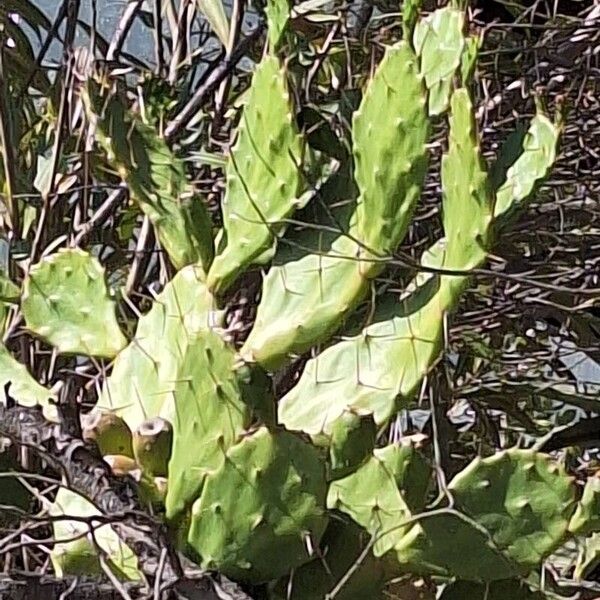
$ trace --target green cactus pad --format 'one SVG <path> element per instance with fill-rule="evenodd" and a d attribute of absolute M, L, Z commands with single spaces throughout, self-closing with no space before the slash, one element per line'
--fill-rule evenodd
<path fill-rule="evenodd" d="M 168 518 L 175 519 L 196 499 L 206 473 L 221 465 L 225 452 L 251 422 L 251 407 L 242 399 L 254 393 L 268 395 L 262 388 L 257 392 L 252 389 L 254 382 L 252 370 L 241 364 L 234 351 L 223 340 L 218 330 L 219 316 L 214 307 L 214 300 L 205 286 L 202 272 L 199 268 L 191 266 L 180 271 L 159 296 L 148 314 L 140 319 L 134 341 L 116 359 L 112 374 L 107 380 L 98 403 L 99 408 L 112 411 L 121 416 L 134 432 L 145 419 L 161 417 L 173 425 L 173 446 L 169 468 L 169 480 L 166 508 Z"/>
<path fill-rule="evenodd" d="M 282 578 L 272 588 L 269 595 L 269 600 L 323 600 L 355 564 L 370 541 L 370 535 L 356 524 L 336 517 L 330 519 L 321 543 L 321 556 L 295 570 L 291 576 Z M 336 596 L 336 600 L 384 600 L 383 587 L 387 577 L 386 563 L 369 552 L 358 568 L 347 581 Z"/>
<path fill-rule="evenodd" d="M 316 438 L 330 439 L 334 422 L 348 409 L 371 412 L 378 426 L 384 424 L 395 412 L 401 401 L 413 394 L 439 354 L 445 314 L 462 291 L 460 277 L 432 277 L 428 272 L 415 277 L 403 301 L 394 303 L 392 314 L 375 315 L 375 323 L 367 327 L 358 335 L 346 339 L 328 348 L 316 357 L 308 361 L 298 383 L 279 401 L 278 418 L 288 429 L 302 431 Z M 422 264 L 439 268 L 444 262 L 443 244 L 436 244 L 430 253 L 423 255 Z"/>
<path fill-rule="evenodd" d="M 86 498 L 61 486 L 53 503 L 49 508 L 49 514 L 54 517 L 53 526 L 55 544 L 50 555 L 55 574 L 59 577 L 84 575 L 88 576 L 96 574 L 101 575 L 102 571 L 98 556 L 98 547 L 103 551 L 108 567 L 121 581 L 142 581 L 142 575 L 139 569 L 136 555 L 119 537 L 109 524 L 102 525 L 92 517 L 104 515 Z M 89 519 L 89 523 L 83 519 Z"/>
<path fill-rule="evenodd" d="M 255 324 L 241 351 L 242 356 L 251 361 L 255 361 L 269 369 L 277 368 L 293 354 L 301 354 L 320 341 L 326 341 L 341 325 L 345 317 L 364 297 L 368 289 L 368 282 L 361 274 L 357 258 L 359 251 L 357 244 L 345 236 L 341 236 L 329 247 L 323 242 L 324 252 L 304 253 L 296 260 L 284 260 L 271 268 L 263 283 L 263 294 L 258 310 Z"/>
<path fill-rule="evenodd" d="M 95 411 L 81 417 L 82 437 L 85 441 L 95 443 L 103 456 L 108 455 L 123 455 L 133 458 L 132 433 L 128 426 L 123 419 L 112 412 L 106 411 Z"/>
<path fill-rule="evenodd" d="M 421 63 L 421 71 L 424 77 L 429 93 L 429 115 L 439 115 L 447 109 L 452 89 L 453 78 L 460 65 L 465 45 L 465 19 L 464 12 L 448 6 L 437 10 L 417 22 L 414 30 L 413 41 L 414 47 Z"/>
<path fill-rule="evenodd" d="M 89 117 L 96 125 L 97 138 L 106 153 L 108 162 L 116 167 L 121 177 L 127 184 L 133 198 L 152 223 L 162 246 L 177 269 L 190 264 L 199 263 L 207 270 L 213 257 L 212 225 L 206 208 L 186 178 L 183 162 L 172 153 L 165 140 L 158 135 L 154 128 L 144 123 L 130 111 L 116 95 L 107 102 L 100 95 L 98 85 L 90 80 L 83 96 Z"/>
<path fill-rule="evenodd" d="M 375 445 L 377 430 L 372 414 L 347 409 L 333 426 L 329 451 L 330 479 L 337 479 L 346 476 L 356 470 L 362 462 L 372 455 Z"/>
<path fill-rule="evenodd" d="M 207 477 L 200 497 L 193 506 L 188 542 L 201 557 L 204 568 L 215 569 L 234 579 L 258 583 L 278 578 L 313 558 L 312 553 L 317 547 L 327 522 L 325 507 L 326 489 L 324 465 L 316 449 L 288 432 L 271 433 L 267 428 L 261 428 L 226 451 L 226 457 L 221 466 Z"/>
<path fill-rule="evenodd" d="M 465 88 L 459 88 L 452 94 L 449 124 L 449 147 L 447 153 L 443 156 L 441 169 L 443 193 L 443 222 L 447 245 L 445 267 L 460 270 L 467 270 L 475 267 L 485 260 L 489 241 L 493 207 L 493 197 L 484 162 L 481 155 L 472 104 L 468 92 Z"/>
<path fill-rule="evenodd" d="M 392 445 L 384 448 L 375 450 L 371 458 L 354 473 L 344 478 L 331 483 L 328 494 L 327 502 L 329 509 L 336 509 L 347 514 L 376 538 L 373 550 L 375 556 L 382 556 L 396 545 L 406 532 L 409 525 L 401 526 L 416 512 L 424 507 L 428 487 L 430 482 L 431 470 L 423 458 L 413 447 Z"/>
<path fill-rule="evenodd" d="M 366 90 L 359 108 L 353 118 L 353 150 L 355 166 L 355 177 L 359 192 L 355 227 L 351 232 L 365 247 L 366 251 L 372 251 L 377 258 L 390 256 L 404 237 L 410 223 L 416 204 L 420 197 L 428 162 L 426 146 L 429 134 L 429 123 L 426 106 L 426 94 L 422 80 L 419 74 L 416 56 L 407 42 L 401 42 L 387 49 L 385 55 Z M 362 267 L 377 272 L 383 266 L 376 263 Z"/>
<path fill-rule="evenodd" d="M 13 358 L 5 346 L 0 343 L 0 404 L 6 405 L 5 384 L 10 383 L 9 395 L 20 405 L 32 407 L 41 405 L 45 418 L 54 422 L 58 422 L 58 415 L 56 407 L 52 402 L 57 400 L 55 394 L 37 382 L 30 374 L 25 366 Z"/>
<path fill-rule="evenodd" d="M 226 171 L 227 186 L 222 207 L 224 225 L 222 250 L 215 259 L 208 276 L 209 289 L 223 292 L 240 273 L 251 264 L 267 262 L 274 254 L 277 237 L 285 230 L 285 221 L 300 205 L 303 143 L 294 120 L 285 73 L 276 57 L 266 56 L 255 70 L 247 101 L 237 131 L 237 140 L 231 152 Z"/>
<path fill-rule="evenodd" d="M 97 259 L 80 249 L 62 249 L 32 266 L 24 282 L 21 306 L 26 325 L 29 330 L 57 348 L 60 353 L 80 354 L 112 358 L 128 343 L 116 322 L 114 301 L 110 298 L 104 278 L 104 271 Z"/>
<path fill-rule="evenodd" d="M 507 170 L 505 180 L 496 192 L 496 199 L 494 217 L 502 223 L 514 209 L 521 208 L 523 204 L 532 194 L 541 180 L 545 179 L 555 161 L 561 130 L 559 125 L 550 121 L 545 115 L 539 111 L 531 122 L 522 145 L 522 153 Z"/>
<path fill-rule="evenodd" d="M 163 405 L 171 402 L 171 396 L 180 360 L 185 350 L 188 333 L 212 327 L 219 327 L 221 315 L 217 312 L 214 299 L 205 287 L 203 270 L 196 266 L 188 266 L 177 273 L 158 296 L 149 312 L 140 318 L 134 340 L 116 358 L 111 375 L 106 380 L 96 408 L 113 412 L 125 420 L 132 432 L 146 419 L 162 415 Z"/>
<path fill-rule="evenodd" d="M 576 504 L 576 491 L 572 478 L 566 475 L 563 467 L 551 460 L 548 456 L 531 451 L 512 449 L 484 459 L 477 459 L 455 477 L 448 486 L 456 508 L 473 519 L 490 534 L 494 544 L 517 564 L 525 568 L 534 568 L 563 542 Z"/>
<path fill-rule="evenodd" d="M 545 600 L 546 596 L 541 593 L 531 591 L 525 584 L 516 579 L 509 579 L 511 580 L 498 581 L 488 584 L 484 584 L 462 581 L 458 581 L 446 586 L 439 600 Z"/>
<path fill-rule="evenodd" d="M 594 476 L 587 479 L 582 496 L 578 504 L 575 512 L 569 524 L 569 531 L 575 535 L 586 536 L 592 533 L 600 531 L 600 477 Z"/>

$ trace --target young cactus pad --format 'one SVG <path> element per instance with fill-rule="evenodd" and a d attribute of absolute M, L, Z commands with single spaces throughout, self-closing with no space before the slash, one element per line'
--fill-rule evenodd
<path fill-rule="evenodd" d="M 44 258 L 31 268 L 24 282 L 21 306 L 27 328 L 55 347 L 61 353 L 79 354 L 112 358 L 128 343 L 116 322 L 114 301 L 110 298 L 104 278 L 104 271 L 97 259 L 80 249 L 63 249 Z"/>
<path fill-rule="evenodd" d="M 404 237 L 411 221 L 415 206 L 420 197 L 428 162 L 426 144 L 429 134 L 429 122 L 426 106 L 426 92 L 418 70 L 417 59 L 409 44 L 403 41 L 387 49 L 384 57 L 367 88 L 360 106 L 354 115 L 352 136 L 355 167 L 355 177 L 359 192 L 355 228 L 351 231 L 364 247 L 367 253 L 372 252 L 376 256 L 371 258 L 390 256 Z M 380 264 L 362 266 L 368 271 L 373 268 L 376 272 L 382 269 Z"/>
<path fill-rule="evenodd" d="M 465 43 L 465 17 L 463 11 L 448 6 L 435 11 L 428 16 L 418 21 L 414 29 L 413 40 L 414 47 L 421 63 L 421 71 L 424 77 L 429 93 L 429 114 L 438 115 L 444 112 L 448 107 L 454 75 L 461 64 Z"/>
<path fill-rule="evenodd" d="M 448 487 L 457 509 L 475 521 L 489 533 L 495 547 L 504 552 L 510 559 L 523 568 L 534 568 L 564 541 L 570 518 L 576 506 L 576 491 L 572 477 L 566 475 L 564 468 L 545 455 L 526 450 L 512 449 L 484 459 L 477 459 L 455 476 Z"/>
<path fill-rule="evenodd" d="M 207 270 L 213 257 L 212 226 L 206 207 L 186 179 L 183 162 L 173 154 L 166 142 L 155 130 L 130 111 L 116 95 L 107 102 L 101 96 L 96 82 L 90 79 L 83 96 L 90 120 L 96 125 L 97 138 L 105 152 L 109 163 L 115 165 L 121 177 L 126 183 L 134 199 L 153 224 L 161 244 L 175 267 L 179 269 L 190 264 L 199 263 Z"/>
<path fill-rule="evenodd" d="M 251 264 L 267 262 L 274 255 L 276 239 L 285 229 L 285 220 L 300 206 L 299 199 L 301 191 L 303 143 L 295 123 L 284 70 L 275 56 L 266 56 L 257 67 L 253 77 L 248 99 L 237 130 L 237 140 L 231 151 L 226 170 L 227 187 L 222 205 L 223 221 L 223 247 L 209 271 L 208 284 L 210 289 L 219 292 L 224 291 L 240 273 Z"/>
<path fill-rule="evenodd" d="M 351 475 L 331 483 L 328 494 L 327 502 L 329 509 L 336 509 L 346 513 L 376 538 L 373 550 L 375 556 L 382 556 L 391 549 L 402 537 L 408 525 L 403 526 L 412 516 L 416 512 L 423 509 L 430 481 L 431 469 L 421 455 L 412 447 L 391 445 L 381 449 L 375 450 L 371 458 Z"/>
<path fill-rule="evenodd" d="M 263 427 L 227 450 L 225 460 L 219 468 L 207 476 L 200 498 L 194 503 L 188 542 L 201 557 L 204 568 L 215 569 L 235 579 L 257 583 L 272 580 L 309 561 L 318 545 L 327 522 L 325 507 L 326 489 L 325 468 L 318 452 L 313 446 L 286 432 L 272 432 Z"/>

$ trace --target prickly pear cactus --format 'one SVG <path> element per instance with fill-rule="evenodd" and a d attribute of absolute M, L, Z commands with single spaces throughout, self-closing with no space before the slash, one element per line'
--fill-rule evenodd
<path fill-rule="evenodd" d="M 166 142 L 155 130 L 126 108 L 123 102 L 116 97 L 104 98 L 99 84 L 90 78 L 83 95 L 88 117 L 96 128 L 96 137 L 103 148 L 109 163 L 115 165 L 121 177 L 127 184 L 133 198 L 152 223 L 159 239 L 174 266 L 179 269 L 187 265 L 199 263 L 207 270 L 213 257 L 212 225 L 206 208 L 201 198 L 196 194 L 186 178 L 183 162 L 173 154 Z"/>
<path fill-rule="evenodd" d="M 188 542 L 201 558 L 204 567 L 218 570 L 228 576 L 242 581 L 265 582 L 279 577 L 309 561 L 318 545 L 327 522 L 325 506 L 326 491 L 325 470 L 322 459 L 314 447 L 287 432 L 272 432 L 263 427 L 224 452 L 225 458 L 220 467 L 207 476 L 200 498 L 194 503 L 188 537 Z"/>
<path fill-rule="evenodd" d="M 465 45 L 465 20 L 464 11 L 448 6 L 437 10 L 417 22 L 413 33 L 413 43 L 421 64 L 421 71 L 424 77 L 429 93 L 429 114 L 434 115 L 439 115 L 447 109 L 452 89 L 453 78 L 460 65 Z"/>
<path fill-rule="evenodd" d="M 203 270 L 196 266 L 189 266 L 180 271 L 158 296 L 149 312 L 140 318 L 134 339 L 116 358 L 111 376 L 106 380 L 96 409 L 114 412 L 124 420 L 131 430 L 135 430 L 145 419 L 161 415 L 162 406 L 170 402 L 179 362 L 185 350 L 185 341 L 189 332 L 219 326 L 221 317 L 216 307 L 215 300 L 205 287 Z"/>
<path fill-rule="evenodd" d="M 522 152 L 506 172 L 505 179 L 496 192 L 495 217 L 501 221 L 506 220 L 515 209 L 522 208 L 523 203 L 530 197 L 540 182 L 546 178 L 556 159 L 557 148 L 562 128 L 561 123 L 553 122 L 539 110 L 531 122 L 522 145 Z"/>
<path fill-rule="evenodd" d="M 563 542 L 576 502 L 576 493 L 573 478 L 566 475 L 563 467 L 551 460 L 548 456 L 531 451 L 512 449 L 484 459 L 477 459 L 455 477 L 448 486 L 457 508 L 489 532 L 493 544 L 521 567 L 534 568 Z"/>
<path fill-rule="evenodd" d="M 259 305 L 254 327 L 240 352 L 248 361 L 255 361 L 269 369 L 276 368 L 289 359 L 290 354 L 299 354 L 311 348 L 315 342 L 328 340 L 342 324 L 346 315 L 362 300 L 368 289 L 368 282 L 361 272 L 358 260 L 359 247 L 350 237 L 340 236 L 330 246 L 323 240 L 323 253 L 318 252 L 319 241 L 315 243 L 318 251 L 302 255 L 296 260 L 287 261 L 283 257 L 281 265 L 276 264 L 266 276 L 263 285 L 263 296 Z M 310 238 L 319 237 L 320 233 L 316 233 Z"/>
<path fill-rule="evenodd" d="M 332 345 L 308 362 L 298 383 L 280 401 L 278 411 L 280 421 L 289 429 L 303 431 L 320 441 L 330 439 L 333 424 L 346 409 L 354 407 L 372 412 L 378 425 L 387 422 L 395 412 L 399 403 L 413 395 L 440 353 L 444 319 L 456 306 L 469 281 L 468 274 L 436 276 L 422 272 L 410 285 L 402 299 L 393 310 L 379 314 L 377 308 L 372 323 L 359 334 Z M 443 160 L 443 215 L 446 238 L 438 241 L 422 256 L 421 265 L 435 269 L 446 268 L 468 271 L 481 263 L 493 241 L 493 231 L 505 222 L 504 213 L 495 212 L 498 221 L 493 220 L 494 208 L 491 182 L 482 162 L 469 96 L 462 87 L 453 94 L 449 149 Z M 510 199 L 506 200 L 507 206 L 519 206 L 549 171 L 555 154 L 561 125 L 552 123 L 540 113 L 532 123 L 526 139 L 533 140 L 541 122 L 548 128 L 543 151 L 531 142 L 524 144 L 520 155 L 509 170 L 520 184 L 510 186 Z M 536 167 L 527 172 L 517 165 L 534 162 Z M 465 209 L 474 215 L 474 219 L 464 220 Z"/>
<path fill-rule="evenodd" d="M 267 262 L 274 255 L 276 239 L 285 230 L 285 221 L 301 204 L 299 200 L 301 194 L 303 142 L 294 121 L 292 106 L 287 86 L 286 74 L 276 56 L 266 56 L 255 70 L 248 98 L 237 129 L 237 140 L 231 151 L 226 170 L 226 190 L 222 208 L 224 225 L 220 244 L 221 248 L 208 274 L 208 288 L 217 292 L 225 291 L 239 273 L 252 264 Z"/>
<path fill-rule="evenodd" d="M 116 322 L 114 301 L 110 298 L 104 278 L 104 271 L 97 259 L 80 249 L 62 249 L 32 266 L 24 282 L 21 305 L 27 328 L 35 334 L 56 347 L 59 352 L 112 358 L 128 343 Z"/>
<path fill-rule="evenodd" d="M 438 278 L 417 276 L 401 303 L 395 302 L 391 316 L 387 313 L 383 316 L 375 315 L 375 322 L 359 334 L 332 345 L 316 357 L 308 361 L 298 383 L 278 403 L 278 418 L 288 429 L 304 431 L 320 443 L 330 439 L 334 423 L 348 408 L 372 412 L 377 425 L 387 422 L 396 411 L 398 397 L 408 397 L 414 392 L 437 357 L 440 349 L 444 315 L 449 308 L 445 301 L 453 297 L 448 293 L 440 294 Z M 437 245 L 433 252 L 424 256 L 421 263 L 427 266 L 440 268 L 444 260 L 443 245 Z"/>
<path fill-rule="evenodd" d="M 18 302 L 21 293 L 19 287 L 1 273 L 0 274 L 0 302 L 5 303 L 13 303 Z"/>
<path fill-rule="evenodd" d="M 376 556 L 382 556 L 396 545 L 407 531 L 409 524 L 402 526 L 403 522 L 409 522 L 413 513 L 423 509 L 430 481 L 431 471 L 425 460 L 413 447 L 392 445 L 375 451 L 369 460 L 349 476 L 331 483 L 328 494 L 327 503 L 329 508 L 345 512 L 377 539 L 372 549 Z"/>
<path fill-rule="evenodd" d="M 49 508 L 49 514 L 54 517 L 53 526 L 55 543 L 50 556 L 57 577 L 102 574 L 102 570 L 98 556 L 98 548 L 103 552 L 107 565 L 118 579 L 125 581 L 142 581 L 142 575 L 138 568 L 138 561 L 136 555 L 119 537 L 109 524 L 102 525 L 100 521 L 95 521 L 93 517 L 102 517 L 102 513 L 88 500 L 82 496 L 61 486 L 53 503 Z"/>
<path fill-rule="evenodd" d="M 357 206 L 356 225 L 352 232 L 364 247 L 369 258 L 389 257 L 404 237 L 411 221 L 414 209 L 420 197 L 428 162 L 426 144 L 429 134 L 429 123 L 424 85 L 419 74 L 417 58 L 409 44 L 404 41 L 387 49 L 384 57 L 367 88 L 360 106 L 353 117 L 353 149 L 355 168 L 355 179 L 360 193 Z M 363 264 L 363 270 L 377 272 L 381 270 L 381 264 Z"/>
<path fill-rule="evenodd" d="M 168 467 L 169 479 L 166 507 L 168 518 L 174 519 L 183 514 L 197 497 L 206 473 L 219 466 L 228 447 L 232 445 L 251 422 L 253 405 L 243 398 L 255 396 L 269 400 L 269 391 L 259 386 L 257 390 L 252 370 L 244 366 L 235 353 L 225 342 L 219 332 L 219 315 L 215 309 L 214 299 L 205 286 L 203 272 L 197 267 L 190 266 L 180 271 L 159 296 L 148 314 L 140 319 L 134 340 L 116 359 L 112 374 L 107 380 L 98 403 L 98 409 L 109 410 L 123 418 L 133 432 L 145 421 L 159 416 L 173 426 L 173 445 Z"/>
<path fill-rule="evenodd" d="M 449 578 L 453 577 L 469 581 L 482 581 L 486 582 L 512 578 L 524 574 L 522 570 L 511 561 L 491 542 L 489 534 L 475 523 L 452 509 L 442 510 L 421 517 L 396 544 L 394 551 L 400 567 L 404 572 L 416 575 L 437 576 Z"/>
<path fill-rule="evenodd" d="M 441 170 L 443 194 L 443 223 L 447 246 L 444 267 L 464 271 L 475 267 L 485 260 L 491 236 L 491 225 L 493 214 L 493 194 L 483 159 L 481 155 L 471 99 L 466 88 L 459 88 L 452 94 L 449 122 L 449 151 L 443 156 Z M 456 277 L 455 281 L 460 281 L 463 277 Z"/>

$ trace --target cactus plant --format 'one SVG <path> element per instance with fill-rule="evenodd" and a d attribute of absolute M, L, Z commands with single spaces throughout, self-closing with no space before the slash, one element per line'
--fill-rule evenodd
<path fill-rule="evenodd" d="M 218 292 L 224 291 L 241 271 L 251 264 L 267 262 L 273 255 L 276 239 L 285 229 L 285 219 L 300 207 L 303 143 L 295 124 L 284 70 L 276 56 L 266 56 L 256 69 L 237 132 L 237 140 L 231 151 L 226 170 L 227 186 L 222 207 L 224 224 L 219 254 L 215 258 L 208 275 L 209 288 Z"/>
<path fill-rule="evenodd" d="M 368 279 L 380 273 L 383 264 L 382 259 L 389 256 L 404 237 L 416 203 L 420 195 L 427 164 L 426 144 L 429 128 L 425 105 L 426 97 L 414 53 L 407 42 L 401 42 L 387 50 L 353 119 L 353 148 L 359 197 L 355 211 L 349 217 L 350 231 L 331 240 L 320 232 L 312 232 L 301 240 L 301 246 L 314 250 L 290 260 L 291 251 L 285 251 L 281 258 L 282 266 L 266 276 L 255 325 L 242 350 L 242 355 L 269 368 L 277 367 L 292 354 L 304 352 L 318 342 L 326 341 L 341 325 L 346 317 L 364 297 L 369 287 Z M 317 292 L 318 302 L 313 301 Z"/>
<path fill-rule="evenodd" d="M 493 581 L 527 573 L 561 545 L 565 538 L 570 518 L 575 507 L 575 489 L 572 478 L 565 474 L 564 469 L 544 455 L 532 451 L 512 449 L 484 459 L 477 459 L 455 476 L 448 486 L 448 491 L 453 501 L 452 509 L 438 511 L 431 515 L 426 515 L 394 546 L 399 562 L 412 572 L 454 575 L 462 579 L 476 581 Z"/>
<path fill-rule="evenodd" d="M 243 366 L 232 349 L 224 341 L 218 330 L 219 316 L 215 309 L 214 300 L 206 288 L 200 267 L 189 266 L 179 272 L 158 297 L 150 312 L 140 319 L 134 340 L 116 359 L 112 375 L 106 381 L 96 409 L 111 411 L 121 417 L 133 432 L 145 421 L 157 417 L 167 420 L 173 426 L 173 445 L 169 465 L 170 480 L 166 501 L 167 516 L 172 519 L 182 514 L 197 497 L 206 473 L 220 465 L 226 450 L 250 424 L 252 417 L 252 402 L 246 403 L 245 398 L 252 396 L 269 403 L 269 391 L 258 385 L 251 369 Z M 189 451 L 193 442 L 194 452 Z"/>
<path fill-rule="evenodd" d="M 21 291 L 18 286 L 14 284 L 11 280 L 6 277 L 0 272 L 0 302 L 5 303 L 13 303 L 18 302 L 20 297 Z"/>
<path fill-rule="evenodd" d="M 505 600 L 509 598 L 513 600 L 543 600 L 547 597 L 541 593 L 532 591 L 524 584 L 518 580 L 513 579 L 502 581 L 498 581 L 491 584 L 484 584 L 460 581 L 452 583 L 445 587 L 439 600 L 464 600 L 468 598 L 470 600 Z"/>
<path fill-rule="evenodd" d="M 490 186 L 479 154 L 468 92 L 462 88 L 453 93 L 449 151 L 443 160 L 444 197 L 443 201 L 444 225 L 447 238 L 438 242 L 422 256 L 421 265 L 429 269 L 448 268 L 461 271 L 465 275 L 417 276 L 391 317 L 387 314 L 368 326 L 358 335 L 334 344 L 308 362 L 298 383 L 279 403 L 279 419 L 289 429 L 305 431 L 316 439 L 330 437 L 333 423 L 349 406 L 372 411 L 377 425 L 386 422 L 396 410 L 399 401 L 410 397 L 439 355 L 445 317 L 455 306 L 468 283 L 468 271 L 485 259 L 487 247 L 493 242 L 492 230 L 505 222 L 506 209 L 499 214 L 493 205 Z M 554 158 L 561 124 L 552 124 L 544 115 L 538 115 L 531 125 L 527 140 L 540 139 L 539 127 L 544 124 L 543 149 L 529 140 L 511 169 L 512 177 L 520 183 L 510 186 L 511 196 L 506 206 L 519 206 L 548 172 Z M 464 221 L 464 210 L 473 211 L 474 219 Z M 519 166 L 531 160 L 534 164 L 529 171 Z M 463 194 L 466 185 L 472 192 Z M 464 183 L 473 177 L 472 185 Z M 491 217 L 495 209 L 497 221 Z"/>
<path fill-rule="evenodd" d="M 420 196 L 427 168 L 427 155 L 426 144 L 429 134 L 429 123 L 426 106 L 426 96 L 416 57 L 408 42 L 403 41 L 388 48 L 365 92 L 360 107 L 354 114 L 352 135 L 356 182 L 359 190 L 355 226 L 350 232 L 364 248 L 367 259 L 389 257 L 404 237 L 412 218 L 413 211 Z M 381 264 L 367 262 L 363 267 L 367 273 L 381 271 Z"/>
<path fill-rule="evenodd" d="M 127 184 L 133 198 L 152 223 L 159 239 L 174 266 L 179 269 L 190 264 L 200 263 L 206 271 L 213 258 L 212 227 L 208 213 L 203 203 L 187 181 L 182 161 L 175 156 L 164 139 L 158 136 L 154 128 L 146 124 L 137 116 L 125 111 L 123 103 L 110 92 L 108 99 L 104 98 L 101 82 L 90 79 L 84 92 L 83 97 L 89 119 L 96 128 L 97 139 L 102 146 L 109 162 L 115 165 L 121 177 Z"/>
<path fill-rule="evenodd" d="M 600 477 L 592 476 L 586 482 L 582 496 L 578 504 L 569 524 L 569 531 L 576 535 L 582 536 L 586 536 L 592 533 L 600 531 Z"/>
<path fill-rule="evenodd" d="M 447 6 L 433 12 L 429 15 L 419 20 L 414 28 L 413 39 L 414 47 L 420 59 L 422 72 L 429 92 L 429 115 L 439 115 L 447 109 L 452 89 L 453 78 L 460 65 L 465 47 L 465 18 L 462 10 Z"/>
<path fill-rule="evenodd" d="M 375 539 L 373 550 L 375 556 L 382 556 L 395 546 L 406 532 L 408 525 L 402 528 L 402 523 L 409 520 L 413 513 L 423 509 L 430 480 L 431 471 L 425 460 L 413 447 L 392 445 L 384 448 L 375 450 L 370 459 L 349 476 L 331 483 L 328 494 L 327 502 L 329 509 L 336 509 L 346 513 L 367 530 Z"/>
<path fill-rule="evenodd" d="M 124 581 L 141 581 L 142 575 L 138 568 L 138 561 L 136 555 L 119 537 L 110 525 L 95 521 L 93 517 L 102 516 L 101 512 L 86 498 L 61 486 L 54 501 L 49 507 L 49 514 L 54 517 L 53 524 L 55 544 L 51 552 L 50 557 L 55 571 L 60 578 L 66 575 L 90 575 L 102 573 L 99 557 L 99 551 L 103 554 L 107 565 L 118 578 Z"/>
<path fill-rule="evenodd" d="M 58 352 L 99 356 L 112 358 L 128 343 L 116 322 L 114 302 L 109 296 L 104 279 L 104 271 L 97 259 L 78 249 L 62 249 L 46 257 L 31 268 L 24 282 L 21 305 L 27 328 L 57 348 Z"/>
<path fill-rule="evenodd" d="M 557 148 L 562 127 L 560 122 L 554 123 L 539 109 L 531 122 L 522 145 L 522 151 L 519 156 L 508 169 L 504 181 L 497 191 L 494 214 L 496 218 L 501 222 L 505 221 L 517 209 L 521 208 L 525 201 L 530 198 L 540 181 L 546 178 L 556 159 Z"/>
<path fill-rule="evenodd" d="M 572 478 L 566 475 L 564 469 L 545 455 L 525 450 L 512 449 L 484 459 L 477 459 L 455 477 L 448 486 L 457 508 L 473 519 L 489 532 L 495 545 L 520 566 L 533 568 L 560 545 L 566 534 L 570 518 L 575 508 L 576 492 Z"/>
<path fill-rule="evenodd" d="M 188 542 L 201 557 L 205 568 L 215 568 L 229 576 L 241 580 L 260 582 L 277 578 L 311 559 L 327 523 L 325 507 L 326 487 L 324 466 L 316 449 L 288 432 L 272 432 L 262 427 L 226 451 L 221 466 L 208 475 L 200 496 L 193 506 Z"/>

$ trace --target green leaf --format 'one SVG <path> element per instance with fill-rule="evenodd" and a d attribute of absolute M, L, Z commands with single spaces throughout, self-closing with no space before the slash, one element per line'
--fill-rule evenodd
<path fill-rule="evenodd" d="M 27 328 L 57 348 L 58 352 L 112 358 L 128 343 L 116 322 L 114 301 L 110 298 L 104 278 L 104 270 L 96 258 L 79 249 L 62 249 L 32 266 L 24 282 L 21 306 Z"/>

